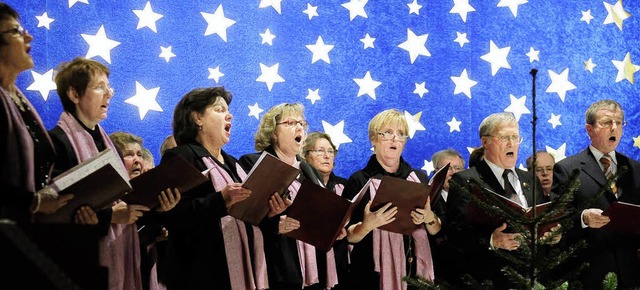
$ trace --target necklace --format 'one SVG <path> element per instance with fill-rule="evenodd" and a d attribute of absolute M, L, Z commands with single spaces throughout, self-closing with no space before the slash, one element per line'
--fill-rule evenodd
<path fill-rule="evenodd" d="M 15 91 L 15 93 L 9 93 L 9 94 L 16 105 L 22 112 L 25 112 L 25 103 L 21 95 L 18 91 Z"/>

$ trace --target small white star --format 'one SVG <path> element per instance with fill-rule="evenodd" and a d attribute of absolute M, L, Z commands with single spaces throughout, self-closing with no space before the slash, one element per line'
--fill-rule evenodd
<path fill-rule="evenodd" d="M 552 126 L 553 130 L 554 129 L 558 126 L 562 125 L 560 121 L 560 119 L 561 115 L 556 115 L 552 113 L 551 112 L 551 117 L 548 121 Z"/>
<path fill-rule="evenodd" d="M 157 103 L 156 98 L 159 91 L 160 87 L 155 88 L 147 90 L 140 83 L 136 81 L 136 95 L 126 100 L 124 102 L 138 107 L 140 118 L 140 120 L 143 120 L 149 110 L 161 112 L 163 111 L 160 105 Z"/>
<path fill-rule="evenodd" d="M 334 45 L 326 45 L 323 40 L 322 36 L 318 36 L 316 43 L 312 45 L 306 45 L 306 48 L 310 50 L 312 53 L 312 60 L 311 62 L 312 64 L 319 60 L 322 60 L 329 64 L 330 64 L 330 58 L 328 54 L 334 47 Z"/>
<path fill-rule="evenodd" d="M 307 3 L 307 9 L 302 12 L 306 14 L 307 14 L 310 21 L 314 16 L 319 16 L 317 12 L 317 6 L 313 6 L 309 3 Z"/>
<path fill-rule="evenodd" d="M 632 138 L 634 141 L 633 147 L 638 147 L 636 148 L 640 149 L 640 135 L 636 137 L 632 137 Z"/>
<path fill-rule="evenodd" d="M 520 117 L 524 114 L 531 114 L 530 110 L 526 107 L 526 96 L 522 96 L 521 98 L 517 98 L 511 94 L 510 95 L 510 105 L 503 111 L 513 113 L 517 121 L 519 121 Z"/>
<path fill-rule="evenodd" d="M 151 4 L 148 0 L 143 10 L 132 10 L 139 19 L 137 27 L 138 30 L 142 28 L 147 27 L 151 29 L 152 31 L 157 33 L 156 25 L 156 21 L 162 18 L 163 15 L 156 13 L 152 10 Z"/>
<path fill-rule="evenodd" d="M 456 94 L 463 93 L 470 99 L 472 98 L 471 93 L 471 87 L 476 86 L 477 82 L 470 79 L 469 78 L 466 69 L 464 69 L 459 77 L 452 76 L 451 79 L 454 83 L 455 84 L 454 95 Z"/>
<path fill-rule="evenodd" d="M 167 63 L 169 62 L 171 58 L 176 56 L 172 51 L 172 46 L 166 47 L 161 46 L 161 53 L 159 56 L 159 57 L 164 58 Z"/>
<path fill-rule="evenodd" d="M 236 21 L 225 17 L 223 7 L 221 3 L 213 14 L 201 12 L 201 14 L 207 23 L 207 27 L 205 33 L 204 31 L 204 36 L 215 34 L 219 35 L 221 39 L 225 42 L 227 42 L 227 29 L 236 23 Z"/>
<path fill-rule="evenodd" d="M 423 82 L 419 84 L 417 83 L 415 83 L 415 88 L 413 92 L 414 93 L 419 95 L 421 99 L 424 95 L 424 94 L 429 92 L 427 88 L 426 87 L 426 82 Z"/>
<path fill-rule="evenodd" d="M 50 29 L 50 25 L 55 19 L 49 17 L 46 11 L 40 16 L 36 16 L 36 17 L 38 21 L 37 27 L 46 27 L 46 29 Z"/>
<path fill-rule="evenodd" d="M 35 81 L 27 88 L 27 90 L 40 92 L 41 95 L 45 101 L 48 99 L 49 92 L 52 90 L 56 90 L 56 85 L 53 79 L 53 69 L 52 69 L 41 75 L 36 72 L 32 70 L 31 73 Z"/>
<path fill-rule="evenodd" d="M 221 72 L 219 66 L 215 67 L 217 68 L 211 69 L 213 68 L 208 68 L 209 74 L 208 79 L 213 79 L 217 84 L 219 81 L 220 77 L 224 76 L 224 73 Z"/>
<path fill-rule="evenodd" d="M 321 99 L 320 95 L 319 94 L 319 89 L 314 90 L 308 89 L 308 94 L 306 97 L 306 99 L 308 99 L 313 103 L 311 104 L 315 104 L 316 101 Z"/>
<path fill-rule="evenodd" d="M 424 160 L 424 164 L 421 170 L 423 170 L 427 172 L 427 175 L 430 175 L 434 170 L 433 162 L 431 161 Z"/>
<path fill-rule="evenodd" d="M 530 51 L 526 54 L 529 58 L 530 63 L 532 63 L 534 61 L 539 61 L 539 54 L 541 52 L 536 50 L 532 47 L 530 47 Z"/>
<path fill-rule="evenodd" d="M 261 44 L 265 44 L 266 43 L 269 45 L 273 45 L 272 41 L 276 36 L 272 34 L 271 33 L 269 29 L 267 27 L 266 32 L 258 34 L 261 36 L 262 40 Z"/>
<path fill-rule="evenodd" d="M 581 19 L 579 20 L 586 22 L 588 24 L 590 24 L 590 21 L 594 18 L 591 14 L 590 8 L 589 10 L 585 11 L 581 11 L 582 15 Z"/>
<path fill-rule="evenodd" d="M 568 80 L 569 68 L 567 68 L 560 74 L 558 74 L 548 69 L 548 73 L 552 81 L 552 82 L 546 90 L 549 93 L 556 92 L 564 103 L 566 92 L 570 90 L 576 89 L 576 86 Z"/>
<path fill-rule="evenodd" d="M 323 120 L 322 121 L 322 125 L 325 133 L 330 135 L 332 141 L 337 148 L 339 148 L 341 144 L 350 143 L 353 141 L 344 133 L 344 120 L 341 121 L 334 126 Z"/>
<path fill-rule="evenodd" d="M 473 12 L 477 10 L 469 4 L 469 0 L 454 0 L 454 7 L 448 12 L 455 15 L 455 13 L 459 14 L 463 21 L 464 22 L 466 22 L 467 15 L 469 12 Z"/>
<path fill-rule="evenodd" d="M 282 0 L 261 0 L 259 5 L 259 9 L 260 8 L 272 7 L 278 14 L 281 14 L 281 4 Z"/>
<path fill-rule="evenodd" d="M 375 89 L 382 84 L 381 82 L 373 80 L 369 71 L 367 71 L 365 75 L 362 79 L 358 79 L 354 78 L 353 80 L 356 82 L 359 87 L 359 91 L 358 92 L 357 97 L 367 94 L 368 95 L 375 101 L 376 97 Z"/>
<path fill-rule="evenodd" d="M 622 27 L 623 21 L 632 16 L 626 11 L 622 5 L 622 0 L 618 0 L 614 6 L 606 2 L 603 2 L 608 14 L 603 23 L 604 24 L 608 24 L 615 23 L 622 32 Z"/>
<path fill-rule="evenodd" d="M 450 128 L 450 133 L 453 133 L 451 132 L 456 131 L 461 132 L 460 127 L 460 126 L 462 122 L 457 120 L 455 117 L 452 117 L 451 121 L 447 122 L 447 124 Z"/>
<path fill-rule="evenodd" d="M 368 2 L 368 0 L 350 0 L 349 2 L 341 4 L 341 6 L 349 10 L 350 17 L 350 21 L 354 21 L 352 20 L 356 18 L 354 17 L 360 16 L 364 18 L 368 18 L 367 14 L 364 8 L 365 6 Z"/>
<path fill-rule="evenodd" d="M 490 63 L 491 66 L 492 76 L 496 75 L 500 68 L 504 68 L 511 69 L 510 65 L 507 60 L 508 55 L 510 51 L 510 47 L 499 48 L 491 39 L 490 42 L 490 52 L 480 57 L 484 60 Z"/>
<path fill-rule="evenodd" d="M 370 48 L 374 48 L 374 42 L 376 39 L 377 38 L 373 38 L 367 33 L 366 32 L 365 38 L 360 39 L 361 43 L 362 41 L 364 45 L 364 49 Z"/>
<path fill-rule="evenodd" d="M 518 6 L 524 4 L 528 2 L 527 0 L 500 0 L 500 1 L 497 5 L 497 7 L 508 7 L 512 13 L 514 17 L 517 17 L 518 10 Z"/>
<path fill-rule="evenodd" d="M 640 66 L 636 65 L 631 62 L 630 54 L 628 51 L 623 60 L 620 61 L 616 60 L 612 60 L 613 65 L 619 70 L 616 77 L 616 82 L 619 82 L 625 79 L 634 85 L 634 73 L 640 70 Z"/>
<path fill-rule="evenodd" d="M 561 146 L 556 149 L 553 148 L 548 146 L 545 146 L 546 150 L 549 154 L 553 156 L 556 163 L 566 158 L 566 143 L 563 143 Z"/>
<path fill-rule="evenodd" d="M 117 46 L 121 43 L 107 38 L 105 30 L 104 25 L 101 25 L 96 35 L 82 34 L 81 35 L 85 41 L 90 45 L 89 49 L 86 55 L 86 58 L 91 58 L 95 56 L 99 56 L 103 58 L 107 63 L 111 64 L 110 53 L 111 49 L 115 48 Z"/>
<path fill-rule="evenodd" d="M 585 70 L 587 70 L 593 73 L 593 69 L 597 66 L 596 64 L 592 62 L 592 58 L 590 58 L 586 61 L 584 61 L 585 66 Z"/>
<path fill-rule="evenodd" d="M 469 41 L 467 38 L 467 33 L 464 33 L 456 32 L 457 36 L 455 40 L 453 41 L 459 43 L 460 47 L 461 47 L 465 46 L 463 45 L 470 42 Z"/>
<path fill-rule="evenodd" d="M 419 5 L 417 2 L 417 0 L 413 0 L 413 2 L 406 5 L 409 7 L 409 14 L 415 13 L 413 14 L 419 15 L 419 12 L 422 7 L 422 5 Z"/>
<path fill-rule="evenodd" d="M 417 58 L 419 55 L 425 56 L 432 56 L 428 50 L 425 45 L 428 37 L 428 34 L 419 35 L 419 36 L 415 34 L 412 30 L 408 28 L 407 31 L 407 40 L 399 45 L 397 46 L 402 49 L 408 51 L 410 56 L 411 61 L 412 65 Z"/>
<path fill-rule="evenodd" d="M 285 82 L 285 80 L 278 74 L 279 64 L 280 63 L 276 63 L 276 64 L 270 67 L 269 67 L 261 63 L 260 64 L 261 75 L 255 80 L 258 82 L 264 82 L 267 86 L 267 87 L 270 92 L 272 88 L 275 83 Z"/>
<path fill-rule="evenodd" d="M 418 131 L 423 131 L 427 129 L 420 123 L 420 119 L 422 114 L 422 110 L 414 115 L 411 115 L 408 111 L 404 111 L 404 116 L 409 128 L 409 130 L 408 134 L 410 138 L 413 138 L 417 130 Z"/>
<path fill-rule="evenodd" d="M 68 0 L 68 8 L 69 8 L 73 7 L 76 3 L 81 2 L 79 3 L 89 4 L 88 0 Z"/>
<path fill-rule="evenodd" d="M 252 106 L 248 106 L 248 107 L 250 111 L 248 115 L 249 116 L 254 116 L 258 121 L 260 113 L 264 111 L 263 109 L 259 108 L 259 106 L 257 102 Z"/>

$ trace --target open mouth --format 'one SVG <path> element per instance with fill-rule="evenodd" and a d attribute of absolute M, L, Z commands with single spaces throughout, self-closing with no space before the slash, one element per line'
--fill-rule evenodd
<path fill-rule="evenodd" d="M 302 139 L 302 136 L 297 136 L 296 135 L 295 140 L 297 143 L 301 143 Z"/>
<path fill-rule="evenodd" d="M 224 130 L 229 133 L 231 128 L 231 124 L 229 122 L 227 125 L 226 123 Z"/>
<path fill-rule="evenodd" d="M 615 142 L 617 140 L 616 136 L 611 136 L 609 139 L 609 141 Z"/>
<path fill-rule="evenodd" d="M 509 157 L 514 157 L 514 152 L 508 152 L 505 154 Z"/>

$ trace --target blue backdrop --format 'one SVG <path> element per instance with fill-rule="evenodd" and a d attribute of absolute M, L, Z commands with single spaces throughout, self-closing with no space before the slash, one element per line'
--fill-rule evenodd
<path fill-rule="evenodd" d="M 36 68 L 19 76 L 18 84 L 40 112 L 48 129 L 54 126 L 62 109 L 52 78 L 54 69 L 62 62 L 81 55 L 103 62 L 111 69 L 111 83 L 116 92 L 109 109 L 109 117 L 101 123 L 108 132 L 127 131 L 141 136 L 158 160 L 160 142 L 170 133 L 173 107 L 185 93 L 196 87 L 223 85 L 235 95 L 230 108 L 234 115 L 231 141 L 224 149 L 236 157 L 253 151 L 253 137 L 263 112 L 282 101 L 303 103 L 311 129 L 329 133 L 339 145 L 336 173 L 345 177 L 364 166 L 371 153 L 367 133 L 367 123 L 377 112 L 396 107 L 408 116 L 412 130 L 403 156 L 414 166 L 432 173 L 431 155 L 440 149 L 453 147 L 468 157 L 468 148 L 479 146 L 478 125 L 490 112 L 511 111 L 518 117 L 524 141 L 520 148 L 519 166 L 532 153 L 532 68 L 537 68 L 537 148 L 550 150 L 560 159 L 578 152 L 590 143 L 584 127 L 584 113 L 590 103 L 603 98 L 615 99 L 623 105 L 628 123 L 618 150 L 636 159 L 640 156 L 639 99 L 640 91 L 633 81 L 640 67 L 639 15 L 640 3 L 636 1 L 466 0 L 404 0 L 382 1 L 350 0 L 331 1 L 309 0 L 192 0 L 188 1 L 100 0 L 4 0 L 20 12 L 23 24 L 35 38 L 31 46 Z"/>

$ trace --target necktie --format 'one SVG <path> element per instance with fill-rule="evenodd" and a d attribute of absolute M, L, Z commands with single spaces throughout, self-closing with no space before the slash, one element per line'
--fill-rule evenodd
<path fill-rule="evenodd" d="M 608 155 L 602 155 L 604 156 L 600 158 L 600 161 L 604 168 L 603 171 L 605 176 L 608 180 L 612 178 L 613 178 L 613 172 L 611 169 L 611 157 Z M 616 182 L 612 183 L 611 188 L 612 192 L 617 195 L 617 187 L 615 183 Z"/>
<path fill-rule="evenodd" d="M 516 203 L 520 205 L 523 205 L 518 197 L 517 193 L 509 180 L 508 176 L 512 171 L 509 169 L 505 169 L 502 175 L 504 182 L 505 196 L 507 197 Z"/>

